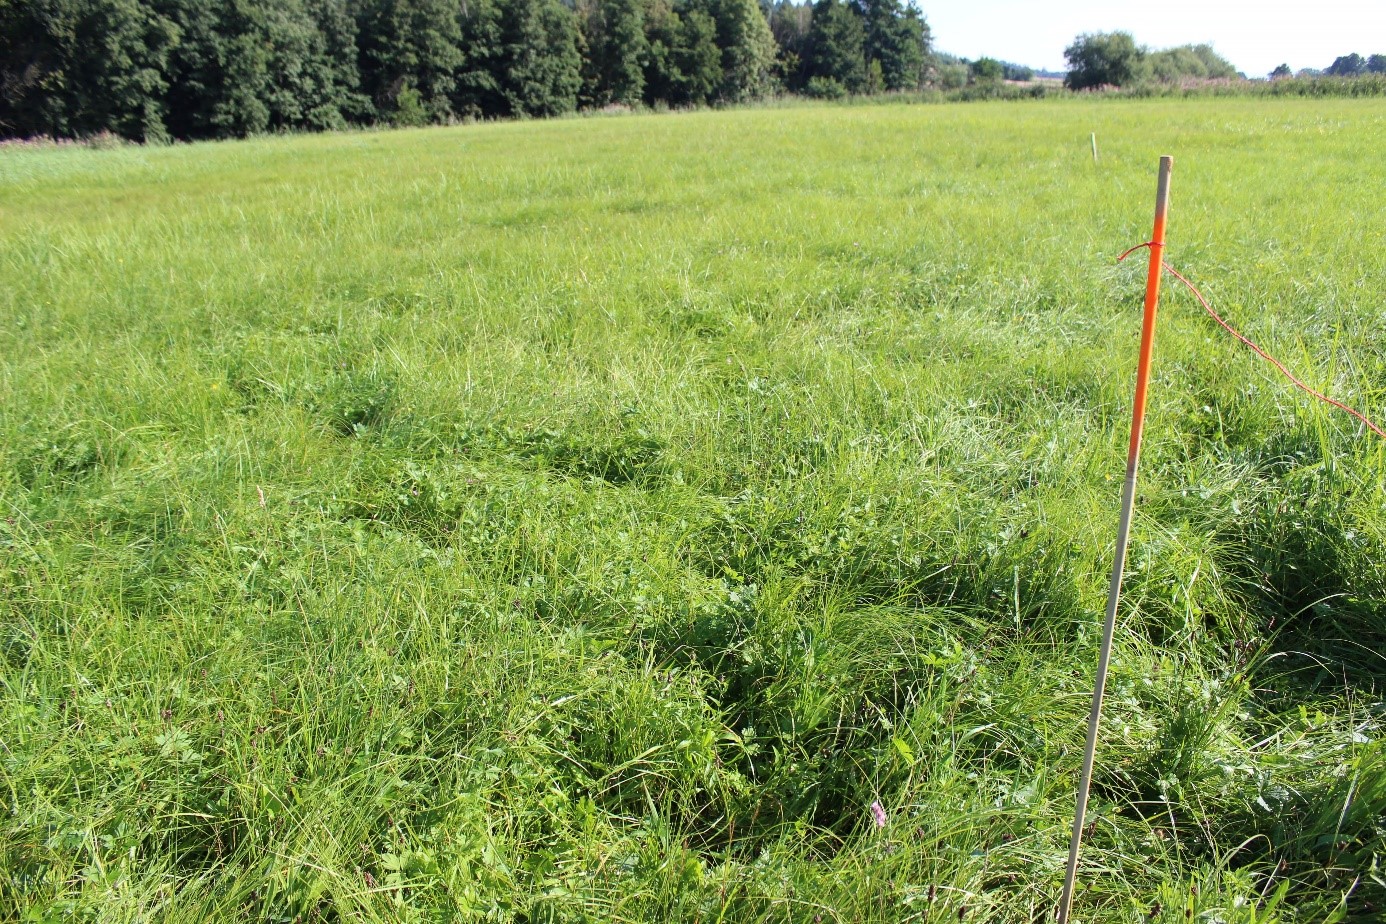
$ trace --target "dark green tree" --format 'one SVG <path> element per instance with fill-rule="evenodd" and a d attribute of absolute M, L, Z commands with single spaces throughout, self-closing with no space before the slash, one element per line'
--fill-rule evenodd
<path fill-rule="evenodd" d="M 896 60 L 892 62 L 882 53 L 883 64 L 886 68 L 887 89 L 917 89 L 923 86 L 932 50 L 932 36 L 930 27 L 921 11 L 912 5 L 905 7 L 898 26 L 904 42 Z"/>
<path fill-rule="evenodd" d="M 1105 86 L 1123 86 L 1133 82 L 1143 75 L 1144 69 L 1145 50 L 1136 44 L 1132 36 L 1125 32 L 1081 34 L 1064 52 L 1070 68 L 1064 83 L 1071 89 L 1079 90 Z"/>
<path fill-rule="evenodd" d="M 222 5 L 214 0 L 158 0 L 163 13 L 175 23 L 180 39 L 171 51 L 167 65 L 168 87 L 166 98 L 168 131 L 176 138 L 215 137 L 218 132 L 212 115 L 225 86 L 223 39 L 220 21 Z"/>
<path fill-rule="evenodd" d="M 1361 75 L 1367 72 L 1367 62 L 1358 52 L 1343 56 L 1338 56 L 1325 72 L 1331 76 L 1348 77 Z"/>
<path fill-rule="evenodd" d="M 588 52 L 586 64 L 589 104 L 600 106 L 614 103 L 631 106 L 638 105 L 643 99 L 646 66 L 650 51 L 645 28 L 645 13 L 643 0 L 597 0 L 578 9 Z"/>
<path fill-rule="evenodd" d="M 350 0 L 304 0 L 305 9 L 321 35 L 320 53 L 322 58 L 318 66 L 331 85 L 328 104 L 338 112 L 344 121 L 356 123 L 370 121 L 374 114 L 370 100 L 361 92 L 357 22 L 352 12 Z"/>
<path fill-rule="evenodd" d="M 714 99 L 722 79 L 721 52 L 716 43 L 716 25 L 708 12 L 685 5 L 678 9 L 666 0 L 655 0 L 646 11 L 646 38 L 649 51 L 646 61 L 645 78 L 647 102 L 679 106 L 704 104 Z"/>
<path fill-rule="evenodd" d="M 354 22 L 341 0 L 157 0 L 179 29 L 180 39 L 170 56 L 168 106 L 170 132 L 179 137 L 237 136 L 270 130 L 339 128 L 349 121 L 369 120 L 374 114 L 359 90 Z"/>
<path fill-rule="evenodd" d="M 814 95 L 833 95 L 836 87 L 845 92 L 860 93 L 866 88 L 867 70 L 865 48 L 865 31 L 861 16 L 855 8 L 838 0 L 819 0 L 814 5 L 805 58 L 805 87 L 811 87 Z"/>
<path fill-rule="evenodd" d="M 457 75 L 465 63 L 461 47 L 461 18 L 456 0 L 364 0 L 358 13 L 362 85 L 375 104 L 380 120 L 393 121 L 401 109 L 401 93 L 407 111 L 420 104 L 428 120 L 441 121 L 453 114 L 452 103 L 458 92 Z"/>
<path fill-rule="evenodd" d="M 645 12 L 645 36 L 647 51 L 643 76 L 646 103 L 653 103 L 676 104 L 677 88 L 680 76 L 675 60 L 682 20 L 669 0 L 652 0 Z"/>
<path fill-rule="evenodd" d="M 716 99 L 724 81 L 722 49 L 717 45 L 717 24 L 714 18 L 704 10 L 690 7 L 683 14 L 681 44 L 677 58 L 682 76 L 688 102 L 695 104 L 710 103 Z"/>
<path fill-rule="evenodd" d="M 913 7 L 903 6 L 899 0 L 854 0 L 854 5 L 861 16 L 865 29 L 865 54 L 867 62 L 879 62 L 882 81 L 886 90 L 916 89 L 920 84 L 929 42 L 928 27 L 919 11 Z"/>
<path fill-rule="evenodd" d="M 457 114 L 472 118 L 492 117 L 507 113 L 507 104 L 502 91 L 502 79 L 504 71 L 501 7 L 498 0 L 462 0 L 459 10 L 460 45 L 462 61 L 455 78 L 453 109 Z"/>
<path fill-rule="evenodd" d="M 1269 75 L 1270 80 L 1277 80 L 1292 77 L 1293 73 L 1287 63 L 1282 63 L 1275 68 Z"/>
<path fill-rule="evenodd" d="M 722 53 L 717 43 L 717 23 L 707 11 L 689 6 L 681 13 L 681 23 L 674 58 L 679 76 L 681 102 L 696 105 L 705 104 L 714 100 L 723 82 Z"/>
<path fill-rule="evenodd" d="M 1372 54 L 1367 61 L 1367 71 L 1371 73 L 1386 73 L 1386 54 Z"/>
<path fill-rule="evenodd" d="M 812 21 L 812 3 L 797 3 L 792 0 L 781 0 L 769 9 L 768 20 L 777 49 L 777 74 L 787 89 L 797 91 L 802 88 L 805 58 Z"/>
<path fill-rule="evenodd" d="M 762 96 L 773 88 L 773 73 L 776 57 L 775 45 L 765 16 L 756 0 L 688 0 L 684 13 L 700 12 L 706 14 L 715 25 L 715 42 L 720 51 L 721 74 L 715 97 L 724 102 L 738 102 Z"/>
<path fill-rule="evenodd" d="M 506 0 L 501 4 L 500 25 L 502 73 L 499 78 L 500 94 L 505 104 L 505 115 L 548 116 L 574 111 L 581 86 L 581 60 L 578 49 L 579 35 L 575 14 L 556 0 Z"/>
<path fill-rule="evenodd" d="M 140 140 L 165 138 L 165 104 L 168 57 L 179 38 L 176 24 L 151 5 L 134 0 L 5 0 L 0 3 L 0 130 L 9 135 L 85 136 L 107 131 Z"/>
<path fill-rule="evenodd" d="M 223 84 L 211 118 L 220 135 L 240 135 L 282 129 L 322 129 L 344 127 L 344 107 L 353 88 L 339 86 L 341 63 L 333 60 L 323 34 L 302 0 L 233 0 L 225 5 L 220 19 Z"/>

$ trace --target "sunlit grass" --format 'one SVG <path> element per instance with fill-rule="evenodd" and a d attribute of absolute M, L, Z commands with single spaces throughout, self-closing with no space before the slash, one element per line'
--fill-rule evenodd
<path fill-rule="evenodd" d="M 1143 272 L 1112 258 L 1148 235 L 1157 155 L 1176 155 L 1168 256 L 1229 319 L 1332 395 L 1386 417 L 1386 102 L 1231 99 L 752 110 L 286 138 L 162 148 L 21 150 L 0 154 L 0 761 L 9 814 L 0 832 L 0 916 L 30 920 L 1027 921 L 1052 912 L 1062 873 L 1123 467 Z M 1386 446 L 1350 419 L 1295 392 L 1170 287 L 1161 321 L 1136 527 L 1076 912 L 1083 921 L 1370 921 L 1385 906 Z"/>

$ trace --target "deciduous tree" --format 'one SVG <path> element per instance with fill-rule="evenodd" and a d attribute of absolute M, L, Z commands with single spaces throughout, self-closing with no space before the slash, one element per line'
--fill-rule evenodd
<path fill-rule="evenodd" d="M 1070 68 L 1064 83 L 1071 89 L 1079 90 L 1105 86 L 1121 86 L 1131 83 L 1143 74 L 1145 50 L 1136 44 L 1132 36 L 1125 32 L 1080 34 L 1064 52 Z"/>
<path fill-rule="evenodd" d="M 770 91 L 773 85 L 773 71 L 776 57 L 774 41 L 766 18 L 756 0 L 690 0 L 687 10 L 704 12 L 715 25 L 716 45 L 720 49 L 721 76 L 716 93 L 718 99 L 728 102 L 738 102 L 759 97 Z"/>
<path fill-rule="evenodd" d="M 649 52 L 646 60 L 645 79 L 646 101 L 652 104 L 660 102 L 676 106 L 702 104 L 714 99 L 722 79 L 721 53 L 716 43 L 716 24 L 709 13 L 684 3 L 677 8 L 666 0 L 654 0 L 646 14 L 646 39 Z"/>
<path fill-rule="evenodd" d="M 806 84 L 817 81 L 814 85 L 817 94 L 828 94 L 834 85 L 846 92 L 859 93 L 865 89 L 867 75 L 864 26 L 861 16 L 856 9 L 840 0 L 819 0 L 813 7 L 812 23 L 808 37 L 805 61 Z"/>
<path fill-rule="evenodd" d="M 643 0 L 596 0 L 578 10 L 586 43 L 589 103 L 600 106 L 615 103 L 631 106 L 639 104 L 643 99 L 646 64 L 650 51 L 645 28 L 645 13 Z"/>
<path fill-rule="evenodd" d="M 165 97 L 168 86 L 168 56 L 178 40 L 178 26 L 156 8 L 136 0 L 12 0 L 0 4 L 0 129 L 10 135 L 84 136 L 109 131 L 140 140 L 161 138 L 166 135 Z"/>
<path fill-rule="evenodd" d="M 801 89 L 804 81 L 804 64 L 812 22 L 812 5 L 808 3 L 797 3 L 792 0 L 780 0 L 768 10 L 768 20 L 777 48 L 779 77 L 787 89 L 794 91 Z"/>
<path fill-rule="evenodd" d="M 1326 73 L 1331 76 L 1349 77 L 1359 75 L 1367 72 L 1367 62 L 1359 53 L 1353 53 L 1348 55 L 1340 56 L 1327 68 Z"/>
<path fill-rule="evenodd" d="M 441 121 L 451 115 L 453 98 L 458 93 L 457 76 L 464 62 L 458 4 L 453 0 L 365 0 L 359 12 L 362 82 L 384 120 L 392 120 L 399 110 L 401 93 L 412 90 L 405 98 L 419 101 L 430 119 Z"/>
<path fill-rule="evenodd" d="M 895 90 L 918 88 L 921 81 L 923 67 L 929 44 L 929 30 L 922 16 L 915 7 L 902 5 L 899 0 L 854 0 L 854 4 L 863 19 L 865 57 L 868 62 L 879 62 L 884 89 Z"/>
<path fill-rule="evenodd" d="M 499 80 L 500 92 L 508 115 L 547 116 L 571 112 L 576 108 L 581 81 L 581 61 L 578 50 L 578 31 L 574 13 L 556 0 L 506 0 L 501 5 L 500 24 L 502 73 Z"/>

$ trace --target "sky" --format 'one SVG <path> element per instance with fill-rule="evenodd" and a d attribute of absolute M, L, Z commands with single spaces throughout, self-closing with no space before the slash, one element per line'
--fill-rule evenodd
<path fill-rule="evenodd" d="M 1147 0 L 924 0 L 916 0 L 931 27 L 935 49 L 971 59 L 986 56 L 1043 69 L 1065 71 L 1064 49 L 1081 32 L 1126 31 L 1151 49 L 1207 42 L 1248 77 L 1263 77 L 1283 61 L 1296 71 L 1304 67 L 1325 68 L 1339 55 L 1386 53 L 1386 0 Z"/>

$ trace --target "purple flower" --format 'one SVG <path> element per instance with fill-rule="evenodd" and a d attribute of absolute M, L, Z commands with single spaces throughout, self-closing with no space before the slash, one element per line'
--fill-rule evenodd
<path fill-rule="evenodd" d="M 873 801 L 870 806 L 871 813 L 872 813 L 875 825 L 879 829 L 885 828 L 887 822 L 887 815 L 883 807 L 879 801 Z"/>

